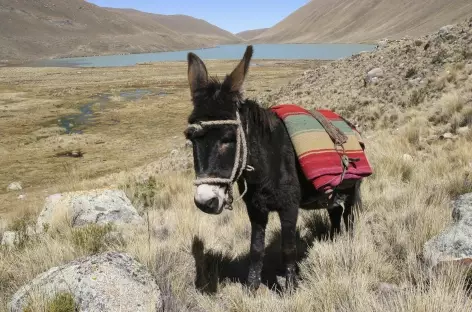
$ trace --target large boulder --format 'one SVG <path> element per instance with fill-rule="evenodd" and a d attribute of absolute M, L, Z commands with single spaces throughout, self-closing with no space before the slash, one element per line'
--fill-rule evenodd
<path fill-rule="evenodd" d="M 106 189 L 104 190 L 96 190 L 84 192 L 75 192 L 60 194 L 55 194 L 47 197 L 45 205 L 37 220 L 37 231 L 41 232 L 47 227 L 61 221 L 68 221 L 73 227 L 93 224 L 104 225 L 110 223 L 119 225 L 128 224 L 141 224 L 145 220 L 139 215 L 134 207 L 123 191 Z"/>
<path fill-rule="evenodd" d="M 424 253 L 425 259 L 432 268 L 444 262 L 457 262 L 461 263 L 466 262 L 472 258 L 472 192 L 461 196 L 453 202 L 453 209 L 452 214 L 453 220 L 453 224 L 437 236 L 426 243 L 424 247 Z"/>
<path fill-rule="evenodd" d="M 33 298 L 42 298 L 41 302 L 50 301 L 59 294 L 66 293 L 71 294 L 80 311 L 86 311 L 91 312 L 95 311 L 110 312 L 120 311 L 124 312 L 157 311 L 162 308 L 161 293 L 155 280 L 142 264 L 136 261 L 128 255 L 115 252 L 110 252 L 76 260 L 62 266 L 53 268 L 46 272 L 41 274 L 28 284 L 24 286 L 15 293 L 10 302 L 9 307 L 11 312 L 22 312 L 29 305 L 41 305 Z"/>

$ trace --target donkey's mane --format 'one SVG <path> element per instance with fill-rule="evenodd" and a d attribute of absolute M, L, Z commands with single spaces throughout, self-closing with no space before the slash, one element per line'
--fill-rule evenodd
<path fill-rule="evenodd" d="M 245 116 L 250 128 L 250 131 L 254 133 L 255 132 L 263 137 L 269 136 L 274 128 L 275 124 L 276 117 L 274 113 L 268 109 L 263 108 L 256 102 L 252 100 L 246 99 L 241 105 L 242 112 Z"/>

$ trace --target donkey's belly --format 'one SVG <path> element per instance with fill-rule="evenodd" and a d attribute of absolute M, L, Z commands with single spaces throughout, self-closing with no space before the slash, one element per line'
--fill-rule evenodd
<path fill-rule="evenodd" d="M 302 199 L 300 203 L 300 208 L 307 210 L 311 210 L 326 209 L 328 208 L 328 201 L 327 196 L 319 194 L 315 195 L 314 195 L 303 198 Z"/>

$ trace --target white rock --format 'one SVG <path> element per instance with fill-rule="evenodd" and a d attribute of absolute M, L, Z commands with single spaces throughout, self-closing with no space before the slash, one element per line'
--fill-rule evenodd
<path fill-rule="evenodd" d="M 467 135 L 470 131 L 470 128 L 467 126 L 463 127 L 461 127 L 457 129 L 457 134 L 463 136 Z"/>
<path fill-rule="evenodd" d="M 24 194 L 20 194 L 17 198 L 20 200 L 25 200 L 26 199 L 26 195 Z"/>
<path fill-rule="evenodd" d="M 448 132 L 440 136 L 440 139 L 452 140 L 456 139 L 456 135 L 455 137 L 452 133 Z"/>
<path fill-rule="evenodd" d="M 380 78 L 382 78 L 384 75 L 384 73 L 382 69 L 380 68 L 374 68 L 367 73 L 367 77 L 371 79 L 375 77 Z"/>
<path fill-rule="evenodd" d="M 443 34 L 449 34 L 449 33 L 454 27 L 454 25 L 447 25 L 442 27 L 441 27 L 439 31 L 439 34 L 445 35 Z"/>
<path fill-rule="evenodd" d="M 414 159 L 413 156 L 412 156 L 408 154 L 404 154 L 403 153 L 402 158 L 405 162 L 413 162 Z"/>
<path fill-rule="evenodd" d="M 46 272 L 41 274 L 18 290 L 13 296 L 9 304 L 9 311 L 14 312 L 24 311 L 31 297 L 42 297 L 51 299 L 58 293 L 67 293 L 71 294 L 80 311 L 127 312 L 137 312 L 160 311 L 162 307 L 162 299 L 160 290 L 155 280 L 145 267 L 128 255 L 115 252 L 111 252 L 75 260 L 59 267 L 55 267 Z"/>
<path fill-rule="evenodd" d="M 106 189 L 104 190 L 97 190 L 59 194 L 55 194 L 47 197 L 44 208 L 38 218 L 37 223 L 37 231 L 42 232 L 46 226 L 65 221 L 69 222 L 71 226 L 82 226 L 88 224 L 97 224 L 102 225 L 112 223 L 119 225 L 126 224 L 141 224 L 145 221 L 137 212 L 123 191 Z"/>
<path fill-rule="evenodd" d="M 1 242 L 1 246 L 3 246 L 12 249 L 10 248 L 14 248 L 18 243 L 18 237 L 16 232 L 12 231 L 7 231 L 3 233 L 3 236 Z"/>
<path fill-rule="evenodd" d="M 22 190 L 22 186 L 20 182 L 13 182 L 9 184 L 7 188 L 8 191 L 17 191 Z"/>

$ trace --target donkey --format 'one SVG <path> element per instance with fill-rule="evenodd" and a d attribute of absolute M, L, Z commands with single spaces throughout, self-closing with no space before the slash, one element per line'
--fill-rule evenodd
<path fill-rule="evenodd" d="M 220 214 L 225 208 L 230 209 L 233 201 L 232 187 L 236 182 L 246 207 L 251 224 L 250 262 L 247 282 L 250 290 L 256 290 L 260 287 L 265 244 L 265 233 L 269 212 L 277 212 L 280 218 L 282 239 L 282 256 L 286 277 L 286 289 L 292 289 L 297 285 L 296 270 L 296 228 L 299 208 L 308 209 L 327 209 L 331 224 L 331 235 L 340 232 L 342 218 L 347 230 L 351 232 L 354 219 L 353 208 L 355 204 L 360 204 L 359 181 L 346 180 L 335 190 L 330 198 L 316 190 L 312 184 L 304 177 L 290 138 L 282 120 L 271 110 L 263 108 L 254 101 L 243 98 L 242 89 L 249 67 L 253 52 L 253 46 L 248 46 L 242 59 L 230 75 L 226 76 L 223 82 L 209 76 L 205 64 L 195 53 L 188 53 L 188 78 L 193 105 L 193 109 L 188 119 L 188 126 L 184 133 L 186 138 L 192 142 L 194 166 L 196 176 L 194 200 L 196 207 L 208 214 Z"/>

